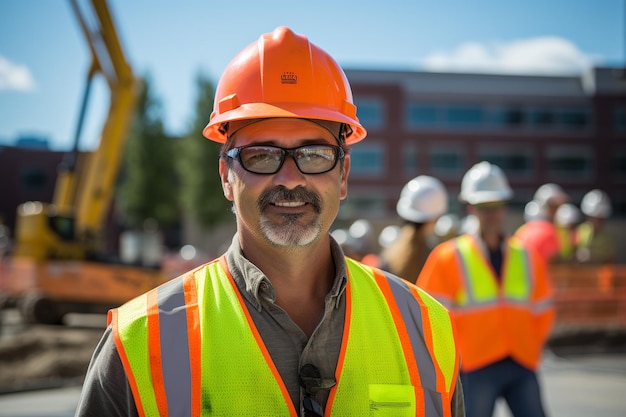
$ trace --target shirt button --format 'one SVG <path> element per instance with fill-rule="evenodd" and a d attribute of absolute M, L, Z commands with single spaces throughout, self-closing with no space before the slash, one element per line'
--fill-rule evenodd
<path fill-rule="evenodd" d="M 260 285 L 260 289 L 265 292 L 268 291 L 268 284 L 266 282 L 262 282 Z"/>

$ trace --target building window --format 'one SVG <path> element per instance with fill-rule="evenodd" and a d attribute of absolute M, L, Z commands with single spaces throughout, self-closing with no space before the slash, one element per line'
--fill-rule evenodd
<path fill-rule="evenodd" d="M 540 109 L 531 109 L 529 116 L 531 126 L 538 128 L 549 128 L 553 127 L 556 119 L 554 111 L 546 108 Z"/>
<path fill-rule="evenodd" d="M 613 126 L 615 131 L 622 132 L 626 131 L 626 108 L 616 108 L 613 112 Z"/>
<path fill-rule="evenodd" d="M 443 147 L 434 147 L 430 149 L 429 156 L 429 165 L 430 171 L 433 175 L 450 176 L 455 176 L 463 173 L 464 165 L 464 152 L 459 145 L 450 145 Z"/>
<path fill-rule="evenodd" d="M 589 127 L 590 121 L 589 112 L 584 109 L 564 109 L 559 112 L 559 123 L 560 127 L 567 129 L 583 129 Z"/>
<path fill-rule="evenodd" d="M 553 146 L 548 148 L 546 156 L 547 160 L 547 171 L 549 178 L 556 180 L 572 182 L 581 181 L 587 181 L 593 179 L 593 149 L 586 147 L 577 147 Z"/>
<path fill-rule="evenodd" d="M 612 172 L 615 177 L 622 179 L 626 179 L 626 150 L 619 150 L 613 154 L 612 163 Z"/>
<path fill-rule="evenodd" d="M 440 112 L 441 114 L 440 107 L 430 104 L 414 103 L 410 103 L 407 108 L 407 121 L 409 126 L 414 127 L 424 127 L 435 126 L 441 122 Z"/>
<path fill-rule="evenodd" d="M 359 217 L 376 218 L 388 214 L 385 205 L 385 200 L 375 193 L 370 192 L 368 193 L 353 189 L 349 194 L 349 197 L 341 201 L 340 211 L 338 215 L 338 219 L 354 221 L 352 220 Z"/>
<path fill-rule="evenodd" d="M 384 126 L 384 104 L 381 100 L 375 99 L 361 99 L 355 100 L 355 104 L 357 107 L 357 116 L 365 128 L 378 128 Z"/>
<path fill-rule="evenodd" d="M 497 127 L 501 127 L 506 128 L 523 126 L 526 122 L 526 115 L 523 109 L 516 107 L 511 107 L 509 108 L 504 108 L 494 109 L 489 112 L 489 122 Z"/>
<path fill-rule="evenodd" d="M 519 178 L 522 177 L 528 177 L 532 175 L 534 167 L 533 160 L 533 154 L 532 150 L 525 148 L 516 148 L 510 147 L 504 148 L 500 145 L 488 144 L 484 144 L 478 151 L 478 156 L 480 160 L 487 161 L 498 166 L 508 175 Z"/>
<path fill-rule="evenodd" d="M 446 110 L 446 121 L 448 125 L 455 127 L 459 126 L 466 127 L 473 127 L 482 125 L 484 121 L 484 111 L 482 107 L 478 106 L 458 106 L 449 106 Z"/>
<path fill-rule="evenodd" d="M 404 147 L 403 155 L 404 172 L 409 175 L 414 175 L 419 172 L 418 151 L 416 144 L 410 144 Z"/>
<path fill-rule="evenodd" d="M 350 152 L 351 158 L 350 175 L 354 177 L 373 177 L 382 175 L 385 171 L 384 160 L 384 146 L 374 143 L 365 144 L 359 143 L 352 147 Z"/>

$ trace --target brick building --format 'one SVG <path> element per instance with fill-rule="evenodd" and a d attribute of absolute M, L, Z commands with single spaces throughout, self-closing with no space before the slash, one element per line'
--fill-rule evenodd
<path fill-rule="evenodd" d="M 343 205 L 341 215 L 345 218 L 359 216 L 383 218 L 395 215 L 394 206 L 401 188 L 410 179 L 421 174 L 434 175 L 445 183 L 451 195 L 452 211 L 462 211 L 456 200 L 463 174 L 476 162 L 487 160 L 500 166 L 507 175 L 515 194 L 512 208 L 519 213 L 540 185 L 547 182 L 557 182 L 571 195 L 574 203 L 579 203 L 584 193 L 594 188 L 602 188 L 612 197 L 616 217 L 626 216 L 626 80 L 621 69 L 595 68 L 580 76 L 535 76 L 416 72 L 380 70 L 347 70 L 346 74 L 351 83 L 360 119 L 369 132 L 366 140 L 353 146 L 349 198 Z"/>

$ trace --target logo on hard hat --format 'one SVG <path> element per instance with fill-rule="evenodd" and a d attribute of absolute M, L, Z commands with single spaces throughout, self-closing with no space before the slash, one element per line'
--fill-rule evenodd
<path fill-rule="evenodd" d="M 281 83 L 284 84 L 297 84 L 297 75 L 293 72 L 284 72 L 281 76 Z"/>

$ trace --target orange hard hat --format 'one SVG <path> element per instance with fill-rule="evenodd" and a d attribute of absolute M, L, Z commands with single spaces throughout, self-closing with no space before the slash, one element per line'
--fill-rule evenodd
<path fill-rule="evenodd" d="M 204 136 L 216 142 L 225 143 L 228 135 L 229 123 L 236 121 L 270 118 L 299 118 L 335 122 L 349 126 L 346 133 L 346 142 L 350 144 L 358 142 L 366 136 L 366 131 L 358 120 L 350 86 L 342 69 L 332 57 L 320 48 L 308 41 L 305 36 L 296 34 L 287 27 L 278 27 L 271 33 L 264 34 L 255 42 L 249 45 L 232 60 L 225 69 L 217 86 L 213 112 L 207 125 L 203 131 Z"/>

